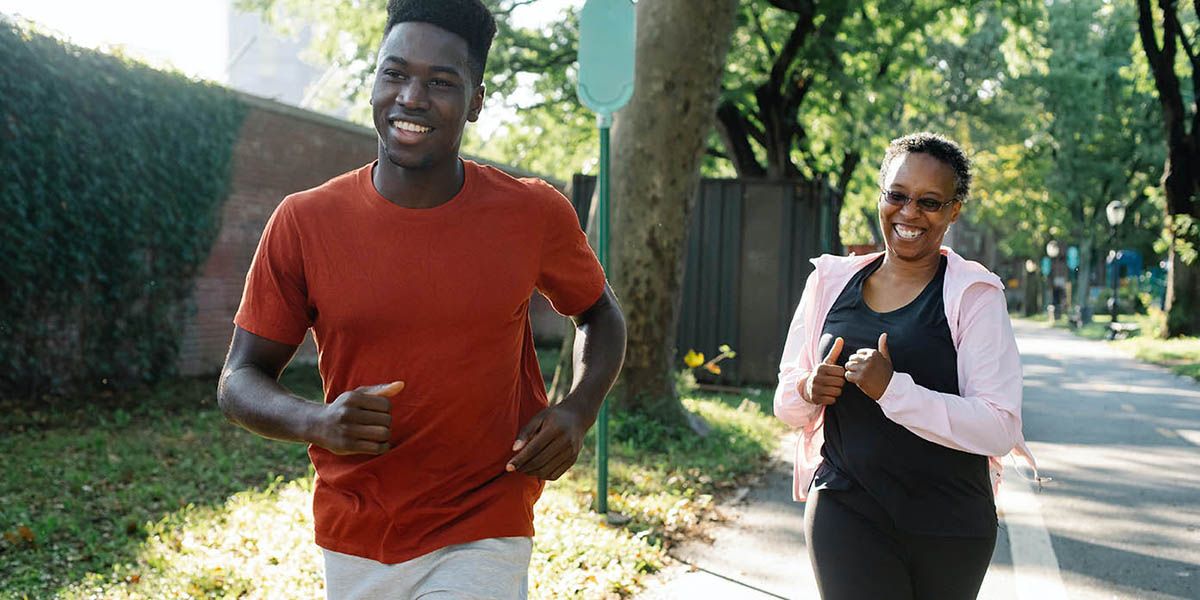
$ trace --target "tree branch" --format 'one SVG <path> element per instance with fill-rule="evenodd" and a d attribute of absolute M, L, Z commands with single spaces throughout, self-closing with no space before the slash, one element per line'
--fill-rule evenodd
<path fill-rule="evenodd" d="M 1181 45 L 1192 67 L 1193 73 L 1200 69 L 1200 60 L 1196 55 L 1180 21 L 1176 12 L 1172 11 L 1164 15 L 1166 21 L 1169 22 L 1172 29 L 1178 32 L 1178 37 Z"/>
<path fill-rule="evenodd" d="M 762 147 L 766 147 L 767 143 L 767 138 L 764 129 L 764 123 L 762 119 L 754 120 L 760 115 L 741 113 L 747 128 L 750 137 Z"/>
<path fill-rule="evenodd" d="M 1179 40 L 1192 68 L 1192 73 L 1191 78 L 1193 89 L 1193 114 L 1191 132 L 1195 135 L 1197 125 L 1200 125 L 1200 75 L 1200 60 L 1195 53 L 1186 33 L 1176 14 L 1172 13 L 1169 19 L 1174 23 L 1174 27 L 1179 31 Z"/>
<path fill-rule="evenodd" d="M 1160 8 L 1163 12 L 1163 46 L 1158 48 L 1152 10 L 1148 0 L 1137 0 L 1139 12 L 1138 19 L 1139 35 L 1153 75 L 1163 113 L 1169 155 L 1173 155 L 1187 143 L 1187 135 L 1184 110 L 1179 78 L 1174 69 L 1176 46 L 1176 36 L 1182 33 L 1177 29 L 1179 21 L 1174 11 L 1175 0 L 1159 0 Z M 1193 83 L 1195 84 L 1197 75 L 1193 70 Z M 1183 165 L 1170 165 L 1177 170 Z M 1193 117 L 1193 129 L 1197 122 Z M 1169 200 L 1172 192 L 1168 192 Z"/>
<path fill-rule="evenodd" d="M 716 112 L 717 122 L 717 132 L 735 169 L 740 177 L 764 177 L 767 171 L 758 161 L 749 140 L 755 129 L 741 113 L 738 108 L 732 101 L 722 100 Z"/>
<path fill-rule="evenodd" d="M 900 33 L 896 35 L 892 43 L 881 56 L 879 66 L 875 74 L 875 82 L 881 82 L 889 70 L 895 59 L 895 55 L 904 39 L 910 34 L 918 28 L 918 24 L 922 24 L 931 19 L 935 11 L 930 11 L 913 17 L 906 21 L 905 26 Z"/>
<path fill-rule="evenodd" d="M 771 5 L 781 10 L 797 13 L 807 10 L 812 11 L 813 8 L 811 0 L 767 0 Z"/>
<path fill-rule="evenodd" d="M 837 8 L 830 9 L 816 34 L 817 39 L 815 43 L 826 51 L 829 64 L 827 71 L 833 72 L 840 69 L 838 56 L 834 42 L 847 13 L 846 3 L 835 3 Z M 787 83 L 780 81 L 777 88 L 781 91 L 785 105 L 798 109 L 803 98 L 807 91 L 812 78 L 800 76 L 796 70 L 791 70 L 792 75 Z M 786 75 L 791 66 L 790 61 L 780 76 Z M 810 32 L 813 26 L 811 14 L 808 25 Z"/>
<path fill-rule="evenodd" d="M 1174 73 L 1174 66 L 1177 49 L 1175 38 L 1180 33 L 1177 28 L 1179 26 L 1179 22 L 1175 13 L 1175 0 L 1159 0 L 1160 7 L 1164 14 L 1163 19 L 1164 26 L 1163 31 L 1163 43 L 1162 54 L 1164 62 L 1164 66 L 1169 69 Z"/>
<path fill-rule="evenodd" d="M 713 157 L 723 159 L 730 160 L 729 156 L 723 152 L 710 146 L 705 149 L 705 154 Z"/>
<path fill-rule="evenodd" d="M 846 151 L 843 156 L 837 185 L 841 193 L 844 194 L 855 171 L 860 163 L 861 155 L 858 151 Z"/>
<path fill-rule="evenodd" d="M 1162 60 L 1162 52 L 1157 43 L 1154 24 L 1152 18 L 1152 10 L 1148 0 L 1136 0 L 1138 11 L 1138 24 L 1139 34 L 1145 54 L 1153 70 L 1157 72 Z"/>
<path fill-rule="evenodd" d="M 772 42 L 767 34 L 762 22 L 759 14 L 755 12 L 748 6 L 747 10 L 750 14 L 752 20 L 766 50 L 769 59 L 773 62 L 776 60 L 778 53 L 774 48 Z"/>
<path fill-rule="evenodd" d="M 804 45 L 808 35 L 813 31 L 815 14 L 810 4 L 804 11 L 793 11 L 798 13 L 797 21 L 784 46 L 778 55 L 772 67 L 769 79 L 769 84 L 774 90 L 782 91 L 785 81 L 785 77 L 800 50 Z"/>
<path fill-rule="evenodd" d="M 516 8 L 533 4 L 540 0 L 512 0 L 511 3 L 506 6 L 495 6 L 491 11 L 494 16 L 509 17 Z"/>
<path fill-rule="evenodd" d="M 575 49 L 563 49 L 558 52 L 545 56 L 540 60 L 517 58 L 513 58 L 509 64 L 509 68 L 515 72 L 531 72 L 539 74 L 554 68 L 559 68 L 571 65 L 576 58 Z M 541 56 L 541 53 L 535 53 L 536 55 Z"/>

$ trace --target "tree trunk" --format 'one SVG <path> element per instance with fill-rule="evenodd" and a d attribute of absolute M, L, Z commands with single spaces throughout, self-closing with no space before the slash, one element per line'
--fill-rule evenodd
<path fill-rule="evenodd" d="M 688 223 L 699 178 L 699 165 L 713 120 L 724 63 L 733 27 L 737 0 L 656 0 L 638 2 L 637 54 L 635 95 L 620 115 L 614 132 L 612 238 L 610 279 L 625 311 L 629 335 L 624 370 L 613 397 L 620 408 L 632 410 L 669 424 L 685 424 L 686 415 L 675 393 L 676 337 Z"/>
<path fill-rule="evenodd" d="M 1093 272 L 1097 266 L 1104 265 L 1103 261 L 1095 261 L 1095 240 L 1090 235 L 1083 238 L 1079 248 L 1079 263 L 1075 286 L 1075 304 L 1079 307 L 1081 324 L 1089 324 L 1093 312 L 1090 308 L 1090 290 Z"/>
<path fill-rule="evenodd" d="M 1200 331 L 1200 258 L 1194 259 L 1191 264 L 1186 263 L 1177 251 L 1178 217 L 1170 217 L 1168 223 L 1168 227 L 1171 233 L 1168 261 L 1168 271 L 1165 304 L 1167 319 L 1165 337 L 1171 337 L 1186 335 L 1197 335 Z"/>
<path fill-rule="evenodd" d="M 1168 261 L 1168 282 L 1165 306 L 1167 314 L 1165 333 L 1168 337 L 1200 334 L 1200 259 L 1193 260 L 1193 264 L 1186 264 L 1176 250 L 1177 237 L 1188 234 L 1182 228 L 1178 215 L 1200 216 L 1197 195 L 1200 179 L 1196 138 L 1200 124 L 1200 113 L 1194 110 L 1189 118 L 1184 105 L 1179 78 L 1175 71 L 1178 39 L 1186 35 L 1176 12 L 1175 2 L 1160 1 L 1163 46 L 1158 46 L 1153 13 L 1148 0 L 1137 0 L 1139 38 L 1151 69 L 1162 110 L 1168 155 L 1164 167 L 1162 182 L 1166 197 L 1170 246 Z M 1196 69 L 1196 61 L 1188 50 L 1193 91 L 1200 91 L 1200 73 Z M 1200 4 L 1193 3 L 1194 8 L 1200 17 Z M 1190 121 L 1191 131 L 1186 130 Z"/>

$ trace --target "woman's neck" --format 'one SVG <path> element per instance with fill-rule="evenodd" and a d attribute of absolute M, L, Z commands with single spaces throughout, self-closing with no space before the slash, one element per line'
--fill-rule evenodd
<path fill-rule="evenodd" d="M 877 271 L 890 280 L 899 281 L 928 282 L 935 276 L 940 265 L 941 257 L 941 252 L 915 259 L 907 259 L 901 258 L 889 251 L 885 253 L 883 262 Z"/>

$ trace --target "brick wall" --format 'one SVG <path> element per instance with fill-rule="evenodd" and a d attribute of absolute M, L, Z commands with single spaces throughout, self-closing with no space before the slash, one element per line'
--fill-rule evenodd
<path fill-rule="evenodd" d="M 193 318 L 185 325 L 178 366 L 182 374 L 208 374 L 220 371 L 233 330 L 232 320 L 240 301 L 245 277 L 264 226 L 274 209 L 286 195 L 316 186 L 337 175 L 366 164 L 376 157 L 376 137 L 373 130 L 315 113 L 247 95 L 242 95 L 249 108 L 235 151 L 230 193 L 222 208 L 221 227 L 208 258 L 196 280 L 192 300 L 194 308 Z M 533 305 L 535 330 L 540 341 L 550 343 L 561 338 L 563 319 L 555 315 L 543 298 L 537 297 Z M 315 361 L 315 352 L 310 335 L 301 348 L 296 360 Z M 519 177 L 531 175 L 506 166 L 496 165 Z"/>
<path fill-rule="evenodd" d="M 232 319 L 239 304 L 246 274 L 264 226 L 274 209 L 286 195 L 316 186 L 332 177 L 360 166 L 376 157 L 376 137 L 372 130 L 285 105 L 243 95 L 249 107 L 235 150 L 230 192 L 222 208 L 221 229 L 197 280 L 193 296 L 194 316 L 186 326 L 179 359 L 179 371 L 187 375 L 218 372 L 223 363 L 233 329 Z M 316 358 L 309 339 L 298 358 Z"/>

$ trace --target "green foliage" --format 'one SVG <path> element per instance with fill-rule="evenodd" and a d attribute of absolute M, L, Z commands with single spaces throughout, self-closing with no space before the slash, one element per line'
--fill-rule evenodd
<path fill-rule="evenodd" d="M 844 2 L 742 0 L 722 85 L 722 105 L 735 115 L 718 118 L 701 171 L 707 176 L 787 176 L 823 180 L 842 194 L 841 231 L 844 243 L 869 243 L 876 211 L 878 162 L 889 139 L 923 128 L 942 132 L 965 144 L 976 163 L 976 186 L 963 218 L 992 231 L 1004 256 L 1039 257 L 1049 238 L 1069 245 L 1092 246 L 1091 265 L 1101 262 L 1110 242 L 1102 212 L 1107 201 L 1120 198 L 1131 205 L 1120 243 L 1152 255 L 1159 250 L 1165 201 L 1158 181 L 1164 156 L 1152 78 L 1136 38 L 1136 12 L 1130 0 L 1061 2 L 974 0 L 968 2 L 855 0 Z M 541 10 L 541 1 L 491 0 L 501 25 L 488 67 L 489 102 L 507 105 L 516 112 L 487 139 L 469 132 L 463 150 L 566 179 L 572 172 L 589 169 L 597 145 L 591 115 L 579 107 L 573 91 L 574 12 L 536 32 L 510 26 L 513 10 Z M 361 65 L 367 65 L 379 31 L 364 37 L 355 18 L 382 28 L 382 10 L 360 10 L 349 22 L 318 6 L 340 4 L 334 0 L 242 0 L 265 11 L 313 19 L 329 40 L 341 31 L 371 42 L 349 45 L 320 42 L 328 57 L 353 46 Z M 1194 14 L 1182 13 L 1186 30 L 1195 30 Z M 368 77 L 354 83 L 355 94 L 365 92 Z M 672 113 L 671 98 L 663 98 L 664 116 Z M 1182 89 L 1186 106 L 1191 106 L 1191 86 Z M 740 140 L 748 150 L 740 156 L 734 147 Z"/>
<path fill-rule="evenodd" d="M 149 381 L 172 372 L 193 279 L 217 232 L 220 201 L 226 196 L 232 153 L 244 111 L 232 93 L 97 52 L 81 49 L 0 21 L 0 162 L 0 254 L 5 257 L 0 272 L 0 393 L 22 395 Z"/>
<path fill-rule="evenodd" d="M 591 171 L 599 147 L 594 115 L 581 106 L 575 94 L 575 78 L 578 18 L 573 7 L 541 28 L 517 27 L 512 16 L 518 11 L 546 10 L 537 0 L 483 0 L 497 18 L 497 33 L 485 70 L 486 106 L 503 108 L 504 121 L 468 127 L 462 148 L 463 152 L 545 174 L 567 182 L 573 173 Z M 353 107 L 350 119 L 370 126 L 369 97 L 376 64 L 376 54 L 386 21 L 386 0 L 368 0 L 351 4 L 340 0 L 237 0 L 238 8 L 258 12 L 281 31 L 291 32 L 311 23 L 313 38 L 310 50 L 343 73 L 338 89 L 318 100 L 329 106 L 346 105 Z M 481 127 L 492 131 L 487 137 L 479 133 Z"/>
<path fill-rule="evenodd" d="M 1135 17 L 1129 2 L 1082 1 L 1065 3 L 973 3 L 971 10 L 955 9 L 925 26 L 922 65 L 906 71 L 904 88 L 923 92 L 907 94 L 894 122 L 899 132 L 928 128 L 945 132 L 962 142 L 972 154 L 977 178 L 963 217 L 978 227 L 992 230 L 1003 255 L 1039 258 L 1048 239 L 1093 250 L 1084 263 L 1097 264 L 1111 243 L 1103 209 L 1110 200 L 1121 199 L 1130 206 L 1121 243 L 1152 255 L 1151 243 L 1161 229 L 1162 198 L 1154 189 L 1163 156 L 1155 140 L 1160 134 L 1152 120 L 1156 111 L 1145 69 L 1133 52 Z M 847 207 L 874 206 L 874 197 L 856 198 L 853 184 Z M 874 178 L 874 171 L 859 175 L 861 185 Z"/>

